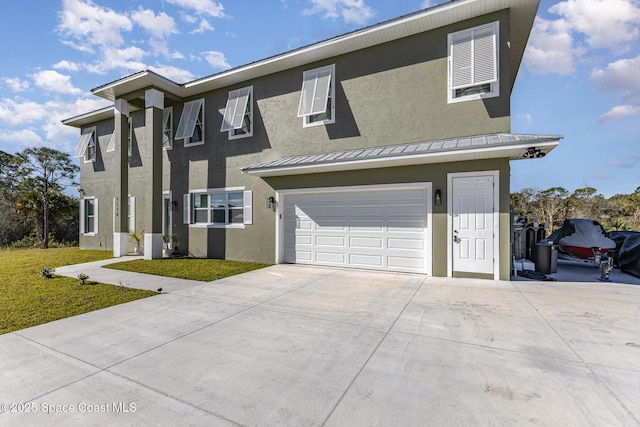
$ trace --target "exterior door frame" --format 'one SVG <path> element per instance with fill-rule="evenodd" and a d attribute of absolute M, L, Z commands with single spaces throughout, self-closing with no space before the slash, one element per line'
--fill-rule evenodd
<path fill-rule="evenodd" d="M 453 277 L 453 187 L 453 179 L 460 177 L 483 176 L 493 176 L 493 187 L 493 259 L 494 257 L 493 270 L 494 280 L 499 280 L 500 274 L 500 232 L 499 221 L 500 217 L 499 208 L 499 188 L 500 186 L 498 169 L 489 171 L 481 171 L 454 173 L 447 173 L 447 207 L 447 277 Z"/>
<path fill-rule="evenodd" d="M 426 252 L 426 273 L 429 277 L 433 275 L 433 219 L 432 186 L 432 182 L 413 182 L 415 183 L 392 184 L 382 184 L 362 185 L 338 187 L 322 187 L 298 189 L 276 190 L 275 246 L 276 264 L 280 264 L 284 263 L 285 254 L 284 229 L 284 205 L 287 195 L 313 194 L 324 193 L 346 192 L 363 191 L 377 191 L 411 189 L 424 189 L 426 192 L 426 225 L 425 238 L 429 249 Z"/>

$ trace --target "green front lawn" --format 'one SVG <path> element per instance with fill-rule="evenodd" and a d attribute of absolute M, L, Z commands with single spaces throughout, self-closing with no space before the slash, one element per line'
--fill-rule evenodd
<path fill-rule="evenodd" d="M 210 259 L 180 258 L 168 258 L 170 259 L 146 260 L 138 260 L 112 264 L 105 266 L 105 268 L 111 268 L 125 271 L 150 274 L 162 276 L 208 282 L 266 267 L 270 264 L 255 263 Z"/>
<path fill-rule="evenodd" d="M 52 268 L 104 259 L 108 257 L 104 251 L 91 251 L 74 248 L 58 248 L 54 249 L 0 250 L 0 334 L 6 333 L 63 318 L 96 310 L 157 294 L 151 291 L 133 289 L 91 282 L 91 277 L 86 285 L 80 285 L 78 279 L 62 277 L 54 275 L 51 279 L 40 278 L 40 269 L 45 268 Z"/>

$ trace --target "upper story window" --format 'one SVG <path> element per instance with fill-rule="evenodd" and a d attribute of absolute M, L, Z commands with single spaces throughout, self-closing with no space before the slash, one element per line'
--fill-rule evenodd
<path fill-rule="evenodd" d="M 114 152 L 116 149 L 116 144 L 115 131 L 111 134 L 107 148 L 106 152 Z"/>
<path fill-rule="evenodd" d="M 204 144 L 204 98 L 184 103 L 183 111 L 176 132 L 175 139 L 183 139 L 185 147 Z"/>
<path fill-rule="evenodd" d="M 312 70 L 305 71 L 303 75 L 303 81 L 298 113 L 298 117 L 303 117 L 303 127 L 335 123 L 335 64 Z"/>
<path fill-rule="evenodd" d="M 173 133 L 173 107 L 168 107 L 163 110 L 163 137 L 162 141 L 163 149 L 168 150 L 172 149 Z"/>
<path fill-rule="evenodd" d="M 235 90 L 229 92 L 224 115 L 221 128 L 221 132 L 227 131 L 229 139 L 235 139 L 252 136 L 253 132 L 253 111 L 252 106 L 253 94 L 253 86 L 247 87 Z"/>
<path fill-rule="evenodd" d="M 449 69 L 448 88 L 448 103 L 493 97 L 499 96 L 498 55 L 498 47 L 499 21 L 449 34 L 448 39 L 448 65 Z"/>
<path fill-rule="evenodd" d="M 97 151 L 96 136 L 96 127 L 91 127 L 83 130 L 81 136 L 79 144 L 74 155 L 74 158 L 84 158 L 84 163 L 95 162 L 96 160 Z"/>
<path fill-rule="evenodd" d="M 132 156 L 133 150 L 133 138 L 134 134 L 133 133 L 133 129 L 132 118 L 128 117 L 127 131 L 128 133 L 128 156 Z"/>

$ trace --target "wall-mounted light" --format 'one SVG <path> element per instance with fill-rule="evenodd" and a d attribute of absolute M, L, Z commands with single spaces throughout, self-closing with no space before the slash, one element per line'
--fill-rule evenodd
<path fill-rule="evenodd" d="M 273 209 L 275 206 L 275 198 L 272 196 L 268 197 L 267 196 L 266 203 L 268 209 Z"/>
<path fill-rule="evenodd" d="M 81 196 L 84 196 L 85 193 L 83 189 L 81 188 L 78 190 Z"/>
<path fill-rule="evenodd" d="M 545 156 L 547 154 L 538 149 L 534 148 L 536 147 L 531 147 L 527 149 L 527 150 L 523 155 L 524 158 L 541 158 Z"/>
<path fill-rule="evenodd" d="M 435 204 L 437 205 L 441 205 L 442 199 L 442 194 L 440 189 L 436 189 L 438 190 L 435 190 Z"/>
<path fill-rule="evenodd" d="M 173 211 L 177 211 L 178 209 L 178 202 L 175 200 L 174 199 L 171 203 L 172 212 Z"/>

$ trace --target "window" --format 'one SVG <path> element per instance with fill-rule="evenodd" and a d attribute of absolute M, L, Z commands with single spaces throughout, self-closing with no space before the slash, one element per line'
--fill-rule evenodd
<path fill-rule="evenodd" d="M 208 192 L 194 193 L 189 197 L 185 194 L 185 223 L 190 223 L 203 226 L 222 227 L 231 227 L 238 226 L 242 227 L 246 224 L 252 224 L 252 191 L 236 190 L 209 190 Z M 189 205 L 193 206 L 190 213 L 188 209 Z"/>
<path fill-rule="evenodd" d="M 127 215 L 128 221 L 128 231 L 131 232 L 135 232 L 135 210 L 136 212 L 135 205 L 135 197 L 129 195 L 128 200 L 128 211 Z"/>
<path fill-rule="evenodd" d="M 201 99 L 185 103 L 176 133 L 175 139 L 184 139 L 184 146 L 199 145 L 204 144 L 204 99 Z"/>
<path fill-rule="evenodd" d="M 335 65 L 331 65 L 304 72 L 298 113 L 298 117 L 303 117 L 303 127 L 335 123 Z"/>
<path fill-rule="evenodd" d="M 132 157 L 133 149 L 133 130 L 132 119 L 130 116 L 128 119 L 128 124 L 127 128 L 128 134 L 128 155 Z"/>
<path fill-rule="evenodd" d="M 163 146 L 163 149 L 168 150 L 172 150 L 173 132 L 173 107 L 168 107 L 163 110 L 163 138 L 162 142 Z"/>
<path fill-rule="evenodd" d="M 96 142 L 96 127 L 91 127 L 83 130 L 80 140 L 79 144 L 74 155 L 74 158 L 84 158 L 84 163 L 95 162 L 96 160 L 97 149 Z"/>
<path fill-rule="evenodd" d="M 94 236 L 98 234 L 98 200 L 93 197 L 85 197 L 80 205 L 81 211 L 80 217 L 81 221 L 81 232 L 85 235 L 90 236 Z"/>
<path fill-rule="evenodd" d="M 229 92 L 221 128 L 221 132 L 228 131 L 228 139 L 235 139 L 252 136 L 253 131 L 252 96 L 253 87 L 252 86 L 234 90 Z"/>
<path fill-rule="evenodd" d="M 455 102 L 499 96 L 498 65 L 498 42 L 499 24 L 497 21 L 492 23 L 453 33 L 448 35 L 448 46 L 449 50 L 448 63 L 449 67 L 448 90 L 448 102 Z"/>
<path fill-rule="evenodd" d="M 106 152 L 114 152 L 116 148 L 116 144 L 115 131 L 111 134 L 107 148 Z"/>

